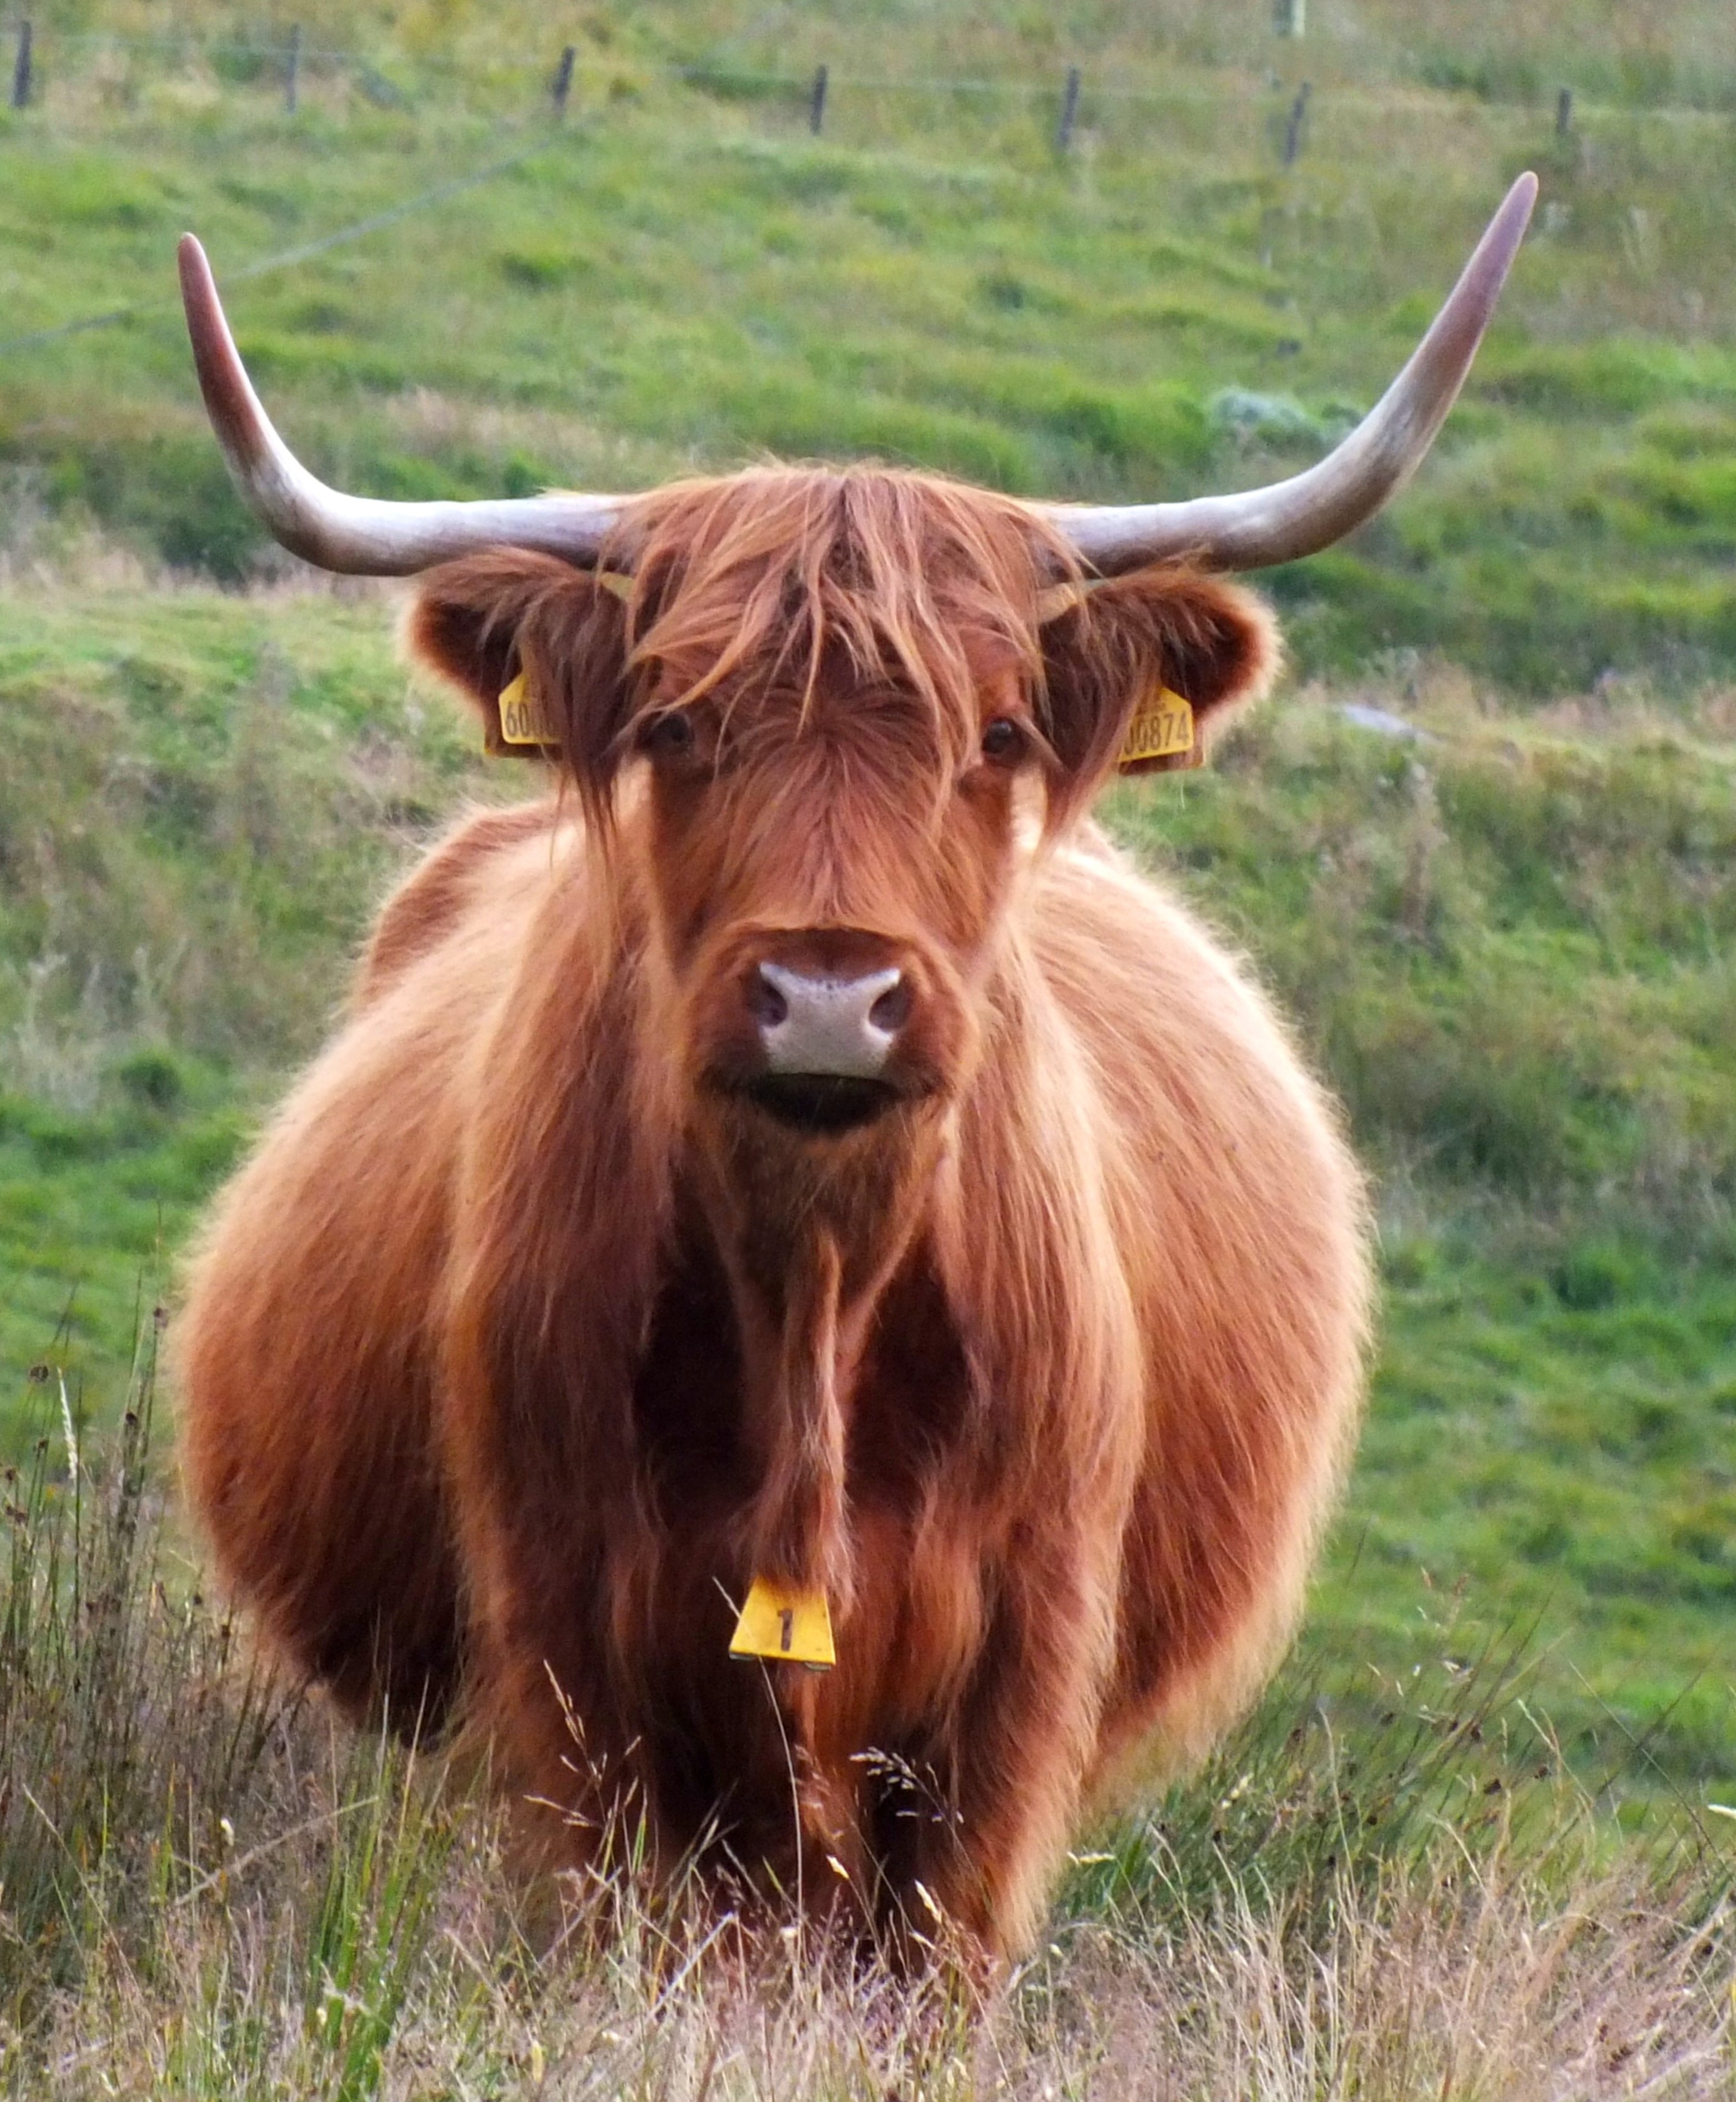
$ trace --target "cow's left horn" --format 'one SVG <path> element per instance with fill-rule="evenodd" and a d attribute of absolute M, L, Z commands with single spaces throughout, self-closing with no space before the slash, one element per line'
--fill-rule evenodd
<path fill-rule="evenodd" d="M 280 542 L 317 566 L 353 574 L 404 575 L 489 545 L 508 544 L 548 552 L 583 565 L 594 565 L 603 542 L 619 517 L 623 499 L 592 494 L 561 494 L 530 499 L 455 502 L 396 502 L 353 497 L 322 484 L 296 461 L 267 419 L 241 361 L 222 309 L 207 259 L 198 240 L 188 233 L 180 243 L 179 264 L 184 302 L 202 395 L 232 475 L 251 510 Z"/>
<path fill-rule="evenodd" d="M 1165 503 L 1118 507 L 1033 506 L 1034 509 L 1072 543 L 1085 562 L 1103 574 L 1117 574 L 1168 557 L 1189 557 L 1223 570 L 1250 570 L 1303 558 L 1339 541 L 1370 518 L 1419 466 L 1462 386 L 1529 223 L 1538 187 L 1534 174 L 1516 180 L 1421 344 L 1378 405 L 1328 457 L 1310 469 L 1282 482 L 1242 493 Z"/>

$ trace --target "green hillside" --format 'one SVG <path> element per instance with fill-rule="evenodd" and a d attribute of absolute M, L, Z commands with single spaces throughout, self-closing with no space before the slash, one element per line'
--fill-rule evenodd
<path fill-rule="evenodd" d="M 1386 1331 L 1371 1421 L 1312 1626 L 1325 1654 L 1367 1653 L 1395 1670 L 1437 1652 L 1448 1620 L 1468 1651 L 1493 1628 L 1537 1625 L 1542 1696 L 1588 1776 L 1649 1729 L 1659 1774 L 1698 1789 L 1736 1785 L 1729 1632 L 1736 1594 L 1736 1248 L 1729 1209 L 1736 1184 L 1736 742 L 1727 712 L 1567 708 L 1521 716 L 1476 709 L 1445 676 L 1405 704 L 1428 737 L 1400 740 L 1356 727 L 1317 689 L 1268 710 L 1206 774 L 1122 787 L 1108 801 L 1110 822 L 1254 956 L 1348 1102 L 1361 1150 L 1381 1171 Z M 373 898 L 432 823 L 464 797 L 522 792 L 517 771 L 488 769 L 455 709 L 413 685 L 393 654 L 391 594 L 65 588 L 9 594 L 0 639 L 0 832 L 8 879 L 0 915 L 0 1018 L 20 1089 L 0 1105 L 0 1367 L 15 1451 L 42 1419 L 30 1365 L 51 1363 L 100 1421 L 113 1420 L 135 1343 L 195 1213 L 287 1067 L 318 1040 Z"/>
<path fill-rule="evenodd" d="M 531 9 L 307 12 L 297 112 L 283 109 L 283 33 L 211 10 L 138 4 L 38 15 L 35 102 L 0 118 L 0 459 L 9 477 L 7 538 L 23 554 L 91 520 L 153 558 L 238 579 L 269 561 L 204 434 L 172 299 L 172 239 L 193 225 L 229 277 L 241 345 L 291 436 L 321 470 L 385 495 L 523 492 L 555 481 L 615 484 L 757 453 L 868 452 L 943 468 L 1015 490 L 1083 495 L 1174 494 L 1272 477 L 1316 455 L 1392 376 L 1514 172 L 1536 165 L 1545 180 L 1537 228 L 1466 400 L 1416 490 L 1347 548 L 1272 579 L 1304 669 L 1345 671 L 1384 650 L 1427 649 L 1529 694 L 1580 690 L 1613 667 L 1686 684 L 1736 665 L 1736 297 L 1726 264 L 1736 234 L 1729 106 L 1736 73 L 1709 7 L 1601 12 L 1595 35 L 1565 4 L 1519 20 L 1485 7 L 1443 16 L 1395 1 L 1276 40 L 1264 0 L 1229 11 L 1085 7 L 1068 16 L 912 5 L 730 16 L 721 8 L 592 10 L 558 25 Z M 579 53 L 567 119 L 551 118 L 545 81 L 567 36 Z M 1053 142 L 1063 67 L 1085 76 L 1071 151 Z M 823 136 L 806 131 L 810 69 L 824 59 L 832 75 Z M 1280 150 L 1303 80 L 1312 91 L 1291 167 Z M 1565 135 L 1555 128 L 1557 85 L 1578 91 Z M 490 169 L 496 173 L 392 218 L 402 206 Z M 301 252 L 384 215 L 389 222 L 340 246 Z M 44 335 L 124 308 L 112 326 Z"/>

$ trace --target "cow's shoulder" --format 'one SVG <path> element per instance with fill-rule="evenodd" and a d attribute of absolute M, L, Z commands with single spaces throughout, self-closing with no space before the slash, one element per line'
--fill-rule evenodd
<path fill-rule="evenodd" d="M 1188 1134 L 1184 1151 L 1222 1160 L 1265 1146 L 1294 1160 L 1336 1153 L 1335 1120 L 1251 966 L 1164 880 L 1148 875 L 1094 828 L 1056 848 L 1041 873 L 1033 901 L 1031 936 L 1041 972 L 1082 1049 L 1122 1146 L 1134 1155 L 1175 1159 L 1178 1133 Z"/>
<path fill-rule="evenodd" d="M 1064 841 L 1045 860 L 1034 888 L 1030 930 L 1044 975 L 1071 1019 L 1092 1039 L 1144 1040 L 1154 1053 L 1206 1035 L 1232 1037 L 1269 1052 L 1267 1033 L 1277 1027 L 1250 969 L 1168 881 L 1147 872 L 1094 825 Z"/>
<path fill-rule="evenodd" d="M 575 821 L 552 796 L 528 803 L 468 811 L 433 845 L 386 898 L 363 952 L 351 992 L 351 1012 L 362 1012 L 401 978 L 406 969 L 444 943 L 468 920 L 480 912 L 504 921 L 558 848 L 561 833 Z"/>

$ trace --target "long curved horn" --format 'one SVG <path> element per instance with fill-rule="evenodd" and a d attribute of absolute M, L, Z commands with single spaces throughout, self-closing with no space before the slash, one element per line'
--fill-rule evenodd
<path fill-rule="evenodd" d="M 1340 540 L 1370 517 L 1419 468 L 1462 386 L 1527 227 L 1538 191 L 1537 177 L 1527 172 L 1515 182 L 1421 344 L 1375 407 L 1325 459 L 1291 479 L 1244 493 L 1165 503 L 1119 507 L 1032 506 L 1033 509 L 1071 541 L 1086 563 L 1104 574 L 1118 574 L 1166 557 L 1189 556 L 1218 570 L 1249 570 L 1301 559 Z"/>
<path fill-rule="evenodd" d="M 198 377 L 208 413 L 234 481 L 254 514 L 281 543 L 311 563 L 331 571 L 380 576 L 408 574 L 485 546 L 509 544 L 553 553 L 582 566 L 595 563 L 603 542 L 619 517 L 624 499 L 566 493 L 530 499 L 455 502 L 396 502 L 354 497 L 326 486 L 302 467 L 278 437 L 259 402 L 233 344 L 203 247 L 190 233 L 179 244 L 181 289 Z"/>

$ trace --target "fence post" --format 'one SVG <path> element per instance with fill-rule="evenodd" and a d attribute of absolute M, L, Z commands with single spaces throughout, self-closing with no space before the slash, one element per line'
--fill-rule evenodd
<path fill-rule="evenodd" d="M 828 69 L 827 64 L 822 64 L 817 67 L 810 91 L 809 122 L 810 133 L 816 136 L 819 135 L 823 128 L 828 87 Z"/>
<path fill-rule="evenodd" d="M 24 19 L 20 26 L 11 100 L 13 109 L 24 109 L 29 103 L 32 84 L 32 49 L 33 31 L 31 20 Z"/>
<path fill-rule="evenodd" d="M 1278 36 L 1300 40 L 1305 34 L 1306 0 L 1273 0 L 1273 28 Z"/>
<path fill-rule="evenodd" d="M 297 24 L 291 27 L 286 63 L 285 90 L 285 109 L 288 114 L 294 115 L 297 111 L 301 35 L 301 26 Z"/>
<path fill-rule="evenodd" d="M 1080 69 L 1075 65 L 1068 69 L 1064 87 L 1062 104 L 1055 135 L 1056 152 L 1064 154 L 1069 151 L 1077 114 L 1081 82 Z"/>
<path fill-rule="evenodd" d="M 551 86 L 551 92 L 554 112 L 558 118 L 566 114 L 572 83 L 577 48 L 570 44 L 563 48 Z"/>
<path fill-rule="evenodd" d="M 1283 148 L 1283 165 L 1287 168 L 1294 165 L 1299 155 L 1311 89 L 1311 84 L 1304 81 L 1298 92 L 1288 117 Z"/>
<path fill-rule="evenodd" d="M 1573 104 L 1572 89 L 1564 86 L 1558 91 L 1555 127 L 1556 137 L 1565 140 L 1570 134 L 1572 125 Z"/>

